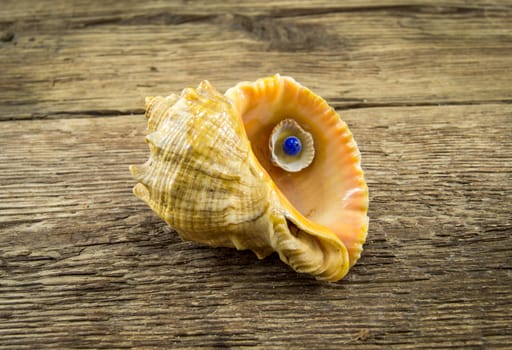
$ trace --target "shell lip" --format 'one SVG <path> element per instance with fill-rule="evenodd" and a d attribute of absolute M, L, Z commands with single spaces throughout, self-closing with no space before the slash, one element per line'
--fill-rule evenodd
<path fill-rule="evenodd" d="M 335 264 L 334 271 L 329 271 L 329 273 L 316 274 L 316 279 L 334 282 L 340 280 L 347 274 L 351 266 L 348 250 L 342 240 L 331 230 L 327 227 L 321 224 L 308 219 L 295 208 L 272 180 L 266 169 L 263 168 L 254 154 L 251 149 L 250 155 L 250 159 L 253 164 L 260 172 L 270 186 L 273 192 L 277 195 L 280 206 L 276 209 L 280 211 L 286 219 L 290 221 L 302 231 L 306 233 L 310 236 L 318 239 L 318 242 L 324 252 L 328 250 L 335 252 L 342 264 Z M 324 255 L 329 257 L 329 254 Z"/>

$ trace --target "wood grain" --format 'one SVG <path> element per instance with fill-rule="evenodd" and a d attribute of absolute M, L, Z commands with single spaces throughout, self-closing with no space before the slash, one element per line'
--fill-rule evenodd
<path fill-rule="evenodd" d="M 36 7 L 39 11 L 4 11 L 0 19 L 0 30 L 15 34 L 12 40 L 0 46 L 4 78 L 0 82 L 0 105 L 3 111 L 1 118 L 37 118 L 85 115 L 116 115 L 142 112 L 140 100 L 147 95 L 164 94 L 197 84 L 201 79 L 208 79 L 222 91 L 240 80 L 251 80 L 278 72 L 292 76 L 327 99 L 337 108 L 351 108 L 363 106 L 421 105 L 512 102 L 508 71 L 512 63 L 512 4 L 495 6 L 453 4 L 449 6 L 415 5 L 406 6 L 401 2 L 378 6 L 329 8 L 327 3 L 308 14 L 308 8 L 299 11 L 283 7 L 280 13 L 274 6 L 258 6 L 251 13 L 240 13 L 241 7 L 194 6 L 153 4 L 145 6 L 98 6 L 93 2 L 79 2 L 74 6 L 53 2 Z M 26 9 L 16 1 L 12 7 Z"/>
<path fill-rule="evenodd" d="M 512 41 L 511 2 L 490 1 L 381 1 L 378 6 L 366 1 L 244 2 L 183 1 L 177 2 L 3 1 L 0 16 L 0 344 L 0 349 L 249 348 L 459 349 L 508 349 L 512 341 L 512 93 Z M 133 184 L 127 165 L 142 163 L 148 155 L 144 137 L 143 96 L 177 91 L 206 78 L 223 90 L 237 81 L 279 72 L 289 74 L 329 100 L 350 127 L 360 147 L 370 194 L 370 230 L 362 259 L 340 283 L 328 284 L 295 273 L 275 256 L 259 261 L 252 253 L 206 247 L 183 241 L 130 192 Z"/>

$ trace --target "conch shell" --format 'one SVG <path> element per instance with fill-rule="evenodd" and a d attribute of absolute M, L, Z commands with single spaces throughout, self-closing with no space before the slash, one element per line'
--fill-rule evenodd
<path fill-rule="evenodd" d="M 288 77 L 277 75 L 250 83 L 240 83 L 222 95 L 206 81 L 201 82 L 197 89 L 184 89 L 180 96 L 150 97 L 146 99 L 146 115 L 148 119 L 148 133 L 146 137 L 151 153 L 149 160 L 143 165 L 129 167 L 138 184 L 133 189 L 135 195 L 144 201 L 185 240 L 192 240 L 210 245 L 252 250 L 260 259 L 276 251 L 281 260 L 298 272 L 311 274 L 322 280 L 337 281 L 343 277 L 360 256 L 368 227 L 368 192 L 361 168 L 359 150 L 347 126 L 324 100 Z M 291 118 L 314 142 L 305 141 L 307 147 L 313 147 L 313 159 L 299 171 L 289 171 L 279 166 L 279 160 L 274 159 L 271 138 L 279 139 L 279 132 L 294 133 L 288 124 L 284 131 L 276 125 Z M 287 142 L 294 148 L 290 150 L 283 145 L 288 157 L 302 154 L 300 139 L 309 137 L 299 132 Z"/>

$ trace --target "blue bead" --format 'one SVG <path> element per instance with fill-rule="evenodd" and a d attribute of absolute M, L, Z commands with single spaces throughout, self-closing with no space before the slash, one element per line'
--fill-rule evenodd
<path fill-rule="evenodd" d="M 295 136 L 288 136 L 290 137 L 286 137 L 282 145 L 283 150 L 287 155 L 294 156 L 300 153 L 302 149 L 302 145 L 300 139 Z"/>

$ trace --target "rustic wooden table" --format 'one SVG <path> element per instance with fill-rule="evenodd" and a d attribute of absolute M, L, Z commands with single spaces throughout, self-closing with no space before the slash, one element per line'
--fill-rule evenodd
<path fill-rule="evenodd" d="M 2 0 L 0 18 L 0 349 L 53 348 L 185 348 L 212 347 L 352 349 L 512 348 L 512 1 L 418 1 L 406 0 L 360 1 L 152 1 L 48 1 Z M 222 91 L 240 80 L 251 80 L 276 73 L 290 75 L 328 100 L 348 123 L 360 147 L 370 193 L 370 230 L 362 259 L 342 282 L 327 284 L 296 273 L 273 256 L 260 261 L 250 252 L 210 248 L 182 240 L 133 195 L 128 165 L 142 163 L 148 155 L 143 114 L 144 96 L 177 92 L 206 78 Z"/>

